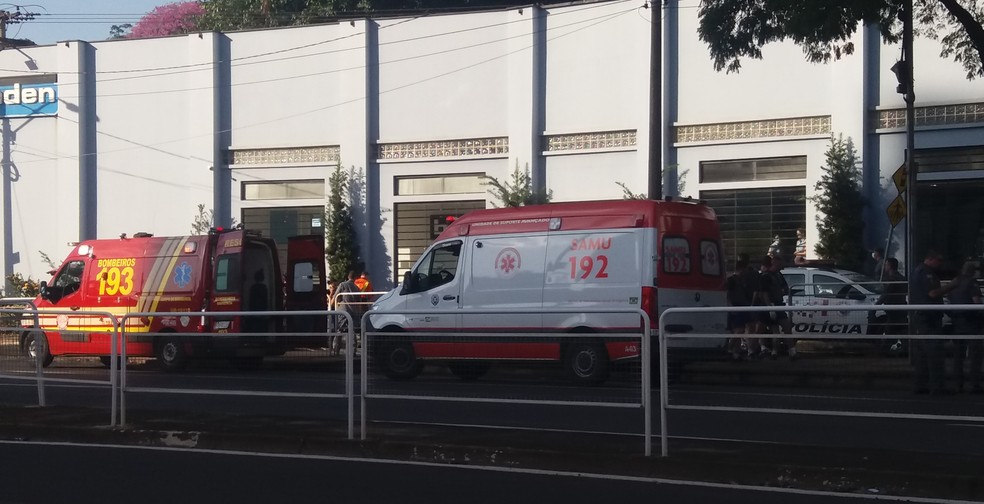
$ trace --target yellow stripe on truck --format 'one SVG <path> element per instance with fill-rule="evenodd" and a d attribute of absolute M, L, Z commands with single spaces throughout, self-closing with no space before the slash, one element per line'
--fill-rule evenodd
<path fill-rule="evenodd" d="M 188 237 L 184 237 L 177 245 L 164 273 L 153 299 L 149 312 L 155 312 L 159 303 L 167 283 L 182 252 L 185 244 L 188 240 Z"/>

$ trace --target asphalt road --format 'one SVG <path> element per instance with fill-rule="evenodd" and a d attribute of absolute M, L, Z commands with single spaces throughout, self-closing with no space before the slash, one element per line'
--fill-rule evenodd
<path fill-rule="evenodd" d="M 860 502 L 858 497 L 780 489 L 748 489 L 735 486 L 584 474 L 325 457 L 208 452 L 197 450 L 31 443 L 1 441 L 0 446 L 0 483 L 3 489 L 0 504 L 26 504 L 106 502 L 181 503 L 320 502 L 364 503 L 396 502 L 415 503 L 466 502 L 470 504 L 576 503 L 619 502 L 705 502 L 747 504 L 793 503 L 798 504 Z"/>
<path fill-rule="evenodd" d="M 893 449 L 904 442 L 907 449 L 937 453 L 984 455 L 984 423 L 967 419 L 898 419 L 862 417 L 852 412 L 898 413 L 984 417 L 984 396 L 960 395 L 939 398 L 913 395 L 904 390 L 876 388 L 839 388 L 778 386 L 708 385 L 682 383 L 671 386 L 670 399 L 672 405 L 745 408 L 749 411 L 671 410 L 667 419 L 671 438 L 723 439 L 772 443 Z M 445 373 L 431 372 L 409 382 L 393 382 L 371 374 L 370 393 L 405 397 L 431 396 L 431 401 L 371 398 L 366 408 L 369 422 L 471 425 L 569 431 L 573 438 L 579 432 L 601 432 L 640 437 L 644 426 L 643 413 L 639 407 L 610 408 L 563 405 L 524 404 L 523 400 L 575 401 L 601 401 L 627 405 L 640 399 L 640 388 L 632 376 L 616 377 L 604 386 L 586 387 L 573 386 L 557 373 L 498 375 L 474 382 L 463 382 Z M 160 373 L 145 366 L 133 366 L 128 376 L 128 386 L 245 391 L 261 391 L 268 395 L 196 395 L 137 392 L 127 393 L 128 409 L 190 411 L 344 420 L 347 414 L 345 399 L 287 396 L 283 393 L 344 393 L 344 376 L 338 362 L 307 367 L 269 365 L 261 371 L 242 373 L 223 366 L 199 366 L 177 374 Z M 87 365 L 50 367 L 46 370 L 48 403 L 57 405 L 98 407 L 110 410 L 109 372 L 94 361 Z M 33 404 L 38 398 L 32 381 L 0 379 L 0 395 L 6 403 Z M 782 414 L 760 411 L 758 407 L 835 412 L 839 415 Z M 499 402 L 463 402 L 447 400 L 466 397 L 492 399 Z M 659 433 L 659 414 L 654 407 L 652 422 L 654 435 Z M 63 379 L 82 379 L 86 382 L 67 382 Z M 659 404 L 654 390 L 653 405 Z M 21 374 L 31 376 L 27 368 Z"/>

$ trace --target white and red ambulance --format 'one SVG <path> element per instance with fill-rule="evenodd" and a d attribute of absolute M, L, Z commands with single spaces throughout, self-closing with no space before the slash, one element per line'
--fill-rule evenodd
<path fill-rule="evenodd" d="M 390 379 L 409 379 L 419 373 L 425 360 L 445 361 L 460 378 L 474 378 L 483 374 L 493 360 L 559 361 L 577 382 L 599 382 L 607 378 L 610 362 L 639 357 L 639 342 L 603 337 L 603 333 L 639 331 L 640 316 L 629 313 L 550 313 L 549 309 L 643 308 L 657 328 L 657 314 L 670 307 L 725 306 L 725 279 L 718 221 L 712 209 L 702 203 L 686 201 L 619 200 L 564 203 L 473 211 L 453 221 L 406 274 L 401 285 L 374 302 L 369 322 L 374 330 L 392 332 L 516 332 L 516 337 L 477 338 L 401 337 L 381 338 L 371 352 Z M 725 316 L 673 320 L 674 332 L 725 333 Z M 678 346 L 719 347 L 725 340 L 675 339 Z M 597 333 L 600 337 L 544 338 L 521 334 L 523 333 Z M 516 309 L 543 309 L 542 313 L 509 313 Z M 474 310 L 502 310 L 497 315 L 475 314 Z M 414 314 L 384 314 L 388 311 L 410 311 Z"/>

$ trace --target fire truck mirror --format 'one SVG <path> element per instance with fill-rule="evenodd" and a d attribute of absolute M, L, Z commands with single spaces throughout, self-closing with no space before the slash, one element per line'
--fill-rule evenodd
<path fill-rule="evenodd" d="M 48 297 L 48 285 L 47 281 L 41 281 L 39 285 L 39 294 L 42 299 L 46 300 L 50 299 Z"/>

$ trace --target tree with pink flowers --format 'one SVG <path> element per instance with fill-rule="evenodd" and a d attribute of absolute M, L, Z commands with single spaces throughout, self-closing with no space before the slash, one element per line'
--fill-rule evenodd
<path fill-rule="evenodd" d="M 198 20 L 205 11 L 199 2 L 195 0 L 168 4 L 157 7 L 143 17 L 133 26 L 128 34 L 122 35 L 126 38 L 144 38 L 165 36 L 193 32 L 198 30 Z"/>

